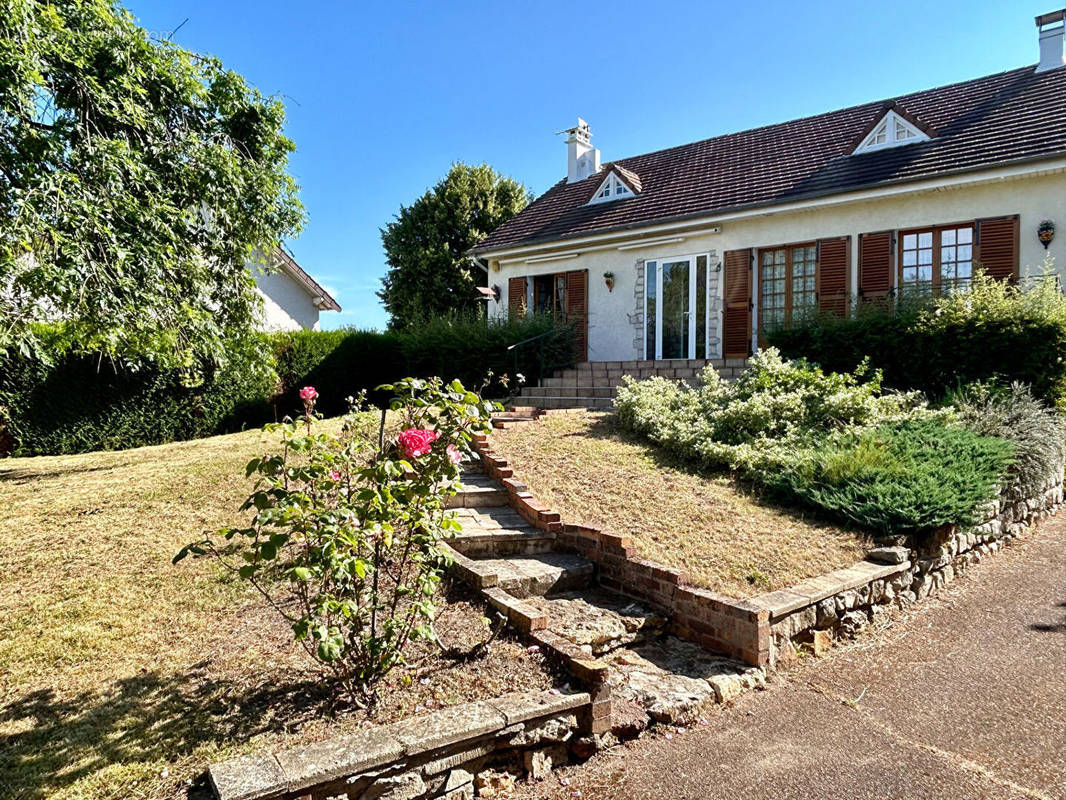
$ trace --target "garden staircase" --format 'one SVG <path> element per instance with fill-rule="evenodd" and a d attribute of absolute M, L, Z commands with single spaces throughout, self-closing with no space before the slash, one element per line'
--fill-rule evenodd
<path fill-rule="evenodd" d="M 556 371 L 549 377 L 543 378 L 538 386 L 524 387 L 514 400 L 530 409 L 590 408 L 606 409 L 612 407 L 617 390 L 624 376 L 643 378 L 657 376 L 694 382 L 707 366 L 713 366 L 723 379 L 731 380 L 747 367 L 747 359 L 737 359 L 646 361 L 582 362 L 571 368 Z"/>
<path fill-rule="evenodd" d="M 449 542 L 456 552 L 456 574 L 473 583 L 491 605 L 536 641 L 558 642 L 582 672 L 600 669 L 607 681 L 594 690 L 594 709 L 604 704 L 609 712 L 595 733 L 610 733 L 619 739 L 637 736 L 652 723 L 679 724 L 693 722 L 709 707 L 764 684 L 764 672 L 711 652 L 667 632 L 668 620 L 638 600 L 598 585 L 596 563 L 578 554 L 559 548 L 557 534 L 529 523 L 514 504 L 514 496 L 476 464 L 463 465 L 462 490 L 449 501 L 463 527 L 462 533 Z M 494 423 L 508 426 L 535 422 L 545 411 L 519 407 L 494 419 Z"/>

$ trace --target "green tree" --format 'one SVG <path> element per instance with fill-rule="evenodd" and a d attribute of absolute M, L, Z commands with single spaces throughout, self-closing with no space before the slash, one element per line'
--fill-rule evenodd
<path fill-rule="evenodd" d="M 226 336 L 249 326 L 259 305 L 246 261 L 300 230 L 304 217 L 295 182 L 285 171 L 294 144 L 282 134 L 284 108 L 278 100 L 265 97 L 214 58 L 191 53 L 171 42 L 154 40 L 114 0 L 0 0 L 0 351 L 33 351 L 35 322 L 53 320 L 78 348 L 129 361 L 146 358 L 161 364 L 190 365 L 205 357 L 221 357 Z"/>
<path fill-rule="evenodd" d="M 410 206 L 402 206 L 396 220 L 387 224 L 381 233 L 389 269 L 382 281 L 384 287 L 378 294 L 390 316 L 390 328 L 403 329 L 430 317 L 475 311 L 479 304 L 476 287 L 484 284 L 484 276 L 469 261 L 465 253 L 496 228 L 522 210 L 532 200 L 528 189 L 515 180 L 505 177 L 486 164 L 474 166 L 456 162 L 442 180 Z"/>

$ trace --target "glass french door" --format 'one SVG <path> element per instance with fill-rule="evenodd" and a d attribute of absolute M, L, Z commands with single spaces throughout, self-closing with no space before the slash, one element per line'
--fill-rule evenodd
<path fill-rule="evenodd" d="M 645 359 L 651 360 L 708 358 L 707 330 L 709 326 L 709 304 L 707 275 L 708 255 L 703 254 L 645 262 Z"/>

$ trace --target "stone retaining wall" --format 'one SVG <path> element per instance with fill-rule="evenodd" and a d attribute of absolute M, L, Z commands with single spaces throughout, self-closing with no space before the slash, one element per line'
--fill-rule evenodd
<path fill-rule="evenodd" d="M 568 762 L 571 752 L 586 757 L 578 730 L 578 717 L 591 713 L 591 697 L 586 693 L 517 692 L 495 699 L 464 704 L 338 737 L 304 747 L 238 757 L 209 767 L 209 780 L 219 800 L 427 800 L 434 798 L 473 800 L 476 785 L 481 796 L 488 796 L 493 788 L 504 795 L 516 775 L 546 776 L 553 766 Z"/>
<path fill-rule="evenodd" d="M 893 536 L 886 545 L 869 551 L 867 559 L 851 567 L 801 582 L 791 587 L 753 598 L 753 602 L 769 614 L 769 666 L 787 662 L 794 657 L 798 646 L 810 645 L 817 654 L 836 637 L 852 635 L 891 607 L 901 607 L 924 599 L 976 562 L 993 553 L 1032 524 L 1054 512 L 1063 501 L 1063 482 L 1060 470 L 1037 497 L 1012 502 L 1001 499 L 992 502 L 981 511 L 984 522 L 969 529 L 950 525 L 918 537 Z"/>

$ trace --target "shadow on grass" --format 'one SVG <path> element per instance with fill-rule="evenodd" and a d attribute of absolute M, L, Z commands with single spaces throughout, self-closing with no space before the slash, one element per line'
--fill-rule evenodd
<path fill-rule="evenodd" d="M 117 681 L 105 693 L 87 692 L 59 700 L 50 688 L 33 692 L 0 708 L 0 723 L 19 732 L 0 737 L 0 796 L 33 800 L 56 794 L 63 797 L 65 789 L 75 782 L 114 767 L 177 761 L 206 744 L 231 745 L 263 733 L 288 730 L 315 716 L 329 713 L 332 698 L 328 684 L 310 677 L 286 685 L 266 684 L 246 689 L 230 681 L 205 679 L 203 662 L 184 673 L 165 676 L 152 672 Z M 189 790 L 189 797 L 208 797 L 202 775 Z"/>
<path fill-rule="evenodd" d="M 129 466 L 129 462 L 90 466 L 71 466 L 50 470 L 37 470 L 12 468 L 0 469 L 0 482 L 14 481 L 43 480 L 58 478 L 79 474 L 110 471 Z"/>
<path fill-rule="evenodd" d="M 709 480 L 723 479 L 728 481 L 731 489 L 754 504 L 766 509 L 790 515 L 799 519 L 834 526 L 850 533 L 865 543 L 872 541 L 873 534 L 850 523 L 808 507 L 792 504 L 724 469 L 710 469 L 672 452 L 640 435 L 625 429 L 619 424 L 616 413 L 606 413 L 597 417 L 586 430 L 564 435 L 576 437 L 589 436 L 593 438 L 618 441 L 639 448 L 661 468 L 674 470 Z"/>

